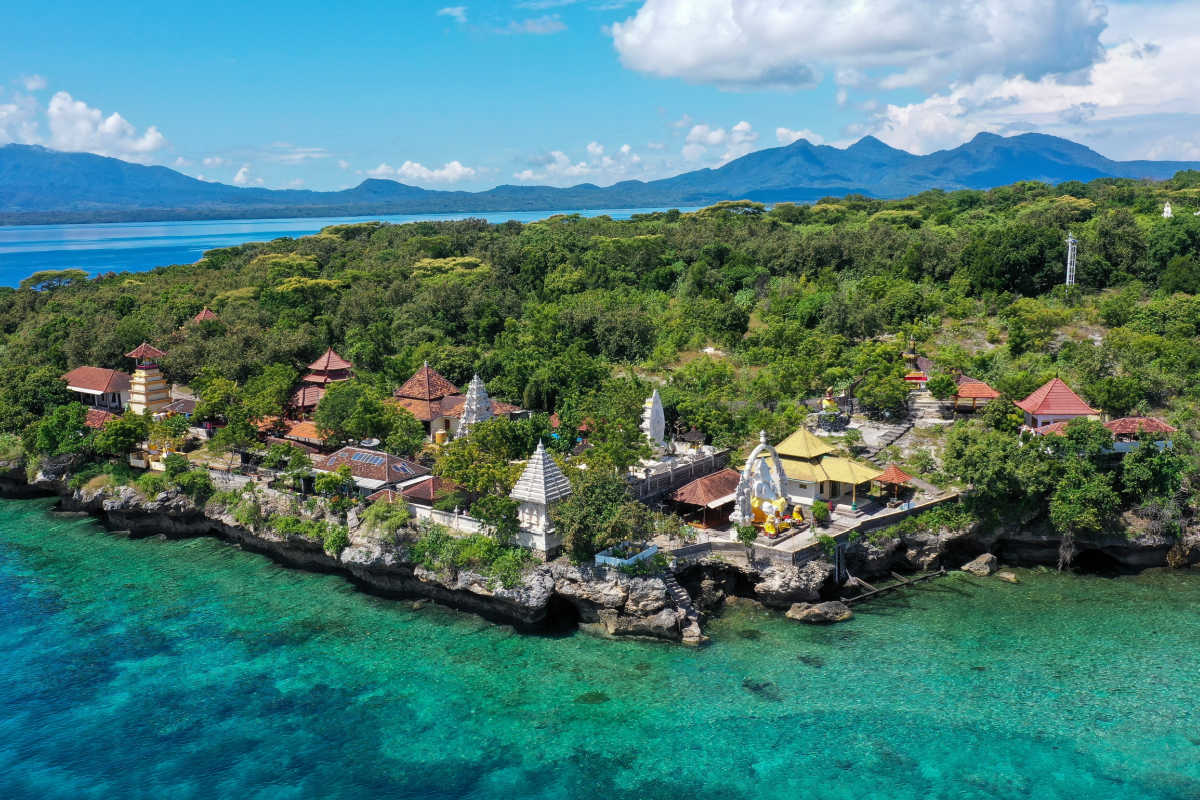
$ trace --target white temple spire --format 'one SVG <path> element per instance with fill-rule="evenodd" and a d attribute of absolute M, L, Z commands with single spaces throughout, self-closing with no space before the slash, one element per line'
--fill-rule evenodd
<path fill-rule="evenodd" d="M 464 402 L 456 438 L 467 436 L 472 426 L 492 418 L 494 416 L 491 402 L 482 379 L 476 374 L 469 383 Z"/>
<path fill-rule="evenodd" d="M 666 430 L 665 415 L 660 395 L 656 388 L 644 404 L 641 429 L 653 447 L 660 448 L 665 447 L 665 434 Z"/>

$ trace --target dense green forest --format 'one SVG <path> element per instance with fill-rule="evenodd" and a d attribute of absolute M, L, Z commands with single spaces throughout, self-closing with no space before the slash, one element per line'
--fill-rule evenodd
<path fill-rule="evenodd" d="M 686 215 L 675 211 L 639 215 L 628 221 L 563 215 L 531 224 L 466 221 L 333 226 L 316 235 L 210 251 L 199 263 L 89 279 L 70 274 L 39 275 L 3 293 L 0 321 L 5 369 L 0 375 L 0 432 L 22 435 L 66 399 L 58 375 L 79 364 L 129 369 L 123 354 L 145 340 L 169 352 L 162 364 L 170 380 L 239 397 L 252 416 L 278 413 L 300 369 L 330 345 L 355 363 L 357 396 L 384 397 L 425 361 L 460 386 L 479 372 L 493 397 L 559 415 L 570 424 L 592 419 L 600 453 L 629 443 L 650 378 L 659 379 L 669 422 L 706 431 L 717 444 L 740 447 L 761 428 L 777 439 L 797 428 L 807 411 L 801 402 L 831 387 L 854 386 L 860 405 L 871 413 L 894 414 L 905 406 L 904 351 L 911 342 L 943 371 L 964 370 L 1017 400 L 1057 373 L 1111 416 L 1152 412 L 1193 434 L 1200 383 L 1200 172 L 1185 172 L 1162 184 L 1115 178 L 1053 186 L 1030 181 L 987 191 L 931 192 L 892 202 L 848 195 L 810 205 L 725 203 Z M 992 430 L 1012 432 L 1013 419 L 998 410 L 966 426 L 978 441 L 950 441 L 945 456 L 947 477 L 980 482 L 961 456 Z M 1078 238 L 1078 287 L 1062 286 L 1068 233 Z M 997 488 L 998 499 L 1051 493 L 1057 480 L 1039 478 L 1040 493 L 1024 483 Z M 1180 465 L 1165 493 L 1187 507 L 1187 471 Z M 220 315 L 214 322 L 188 322 L 206 304 Z M 1170 199 L 1176 215 L 1163 219 L 1162 204 Z"/>

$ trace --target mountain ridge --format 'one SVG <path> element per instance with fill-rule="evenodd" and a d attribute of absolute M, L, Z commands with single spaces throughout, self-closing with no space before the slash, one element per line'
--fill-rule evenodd
<path fill-rule="evenodd" d="M 34 145 L 0 145 L 0 224 L 18 224 L 185 219 L 302 217 L 419 213 L 491 212 L 705 205 L 723 200 L 746 199 L 768 202 L 811 202 L 823 197 L 856 193 L 885 198 L 903 197 L 932 189 L 987 189 L 1025 179 L 1053 183 L 1109 177 L 1165 179 L 1184 169 L 1200 169 L 1200 162 L 1148 161 L 1114 161 L 1076 142 L 1044 134 L 1029 133 L 1006 137 L 982 132 L 960 146 L 919 156 L 890 146 L 870 135 L 845 148 L 813 144 L 805 139 L 751 153 L 715 168 L 705 168 L 651 181 L 626 180 L 607 186 L 586 183 L 565 187 L 503 184 L 480 192 L 427 189 L 386 179 L 367 178 L 355 187 L 334 191 L 240 187 L 196 179 L 166 167 L 135 164 L 96 154 L 57 151 Z"/>

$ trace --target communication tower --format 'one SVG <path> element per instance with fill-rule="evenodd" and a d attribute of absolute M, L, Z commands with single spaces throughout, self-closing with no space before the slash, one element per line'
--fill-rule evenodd
<path fill-rule="evenodd" d="M 1066 271 L 1066 286 L 1074 286 L 1076 282 L 1076 267 L 1077 241 L 1070 233 L 1067 240 L 1068 248 Z"/>

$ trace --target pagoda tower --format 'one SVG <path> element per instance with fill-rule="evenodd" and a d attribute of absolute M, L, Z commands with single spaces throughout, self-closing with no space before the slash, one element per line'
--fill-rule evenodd
<path fill-rule="evenodd" d="M 166 353 L 144 342 L 125 356 L 135 360 L 135 369 L 131 377 L 128 407 L 133 413 L 157 413 L 170 402 L 169 388 L 157 363 Z"/>
<path fill-rule="evenodd" d="M 517 514 L 522 533 L 518 536 L 518 544 L 528 547 L 544 557 L 554 557 L 561 548 L 561 537 L 556 535 L 549 511 L 556 503 L 569 496 L 573 492 L 569 481 L 539 441 L 537 448 L 529 460 L 510 494 L 511 498 L 519 502 Z"/>
<path fill-rule="evenodd" d="M 468 436 L 471 427 L 492 418 L 494 415 L 491 401 L 481 378 L 476 374 L 469 383 L 465 397 L 456 438 Z"/>
<path fill-rule="evenodd" d="M 657 449 L 665 448 L 665 435 L 666 427 L 664 410 L 659 392 L 656 388 L 652 394 L 644 403 L 641 427 L 642 431 L 652 446 Z"/>

